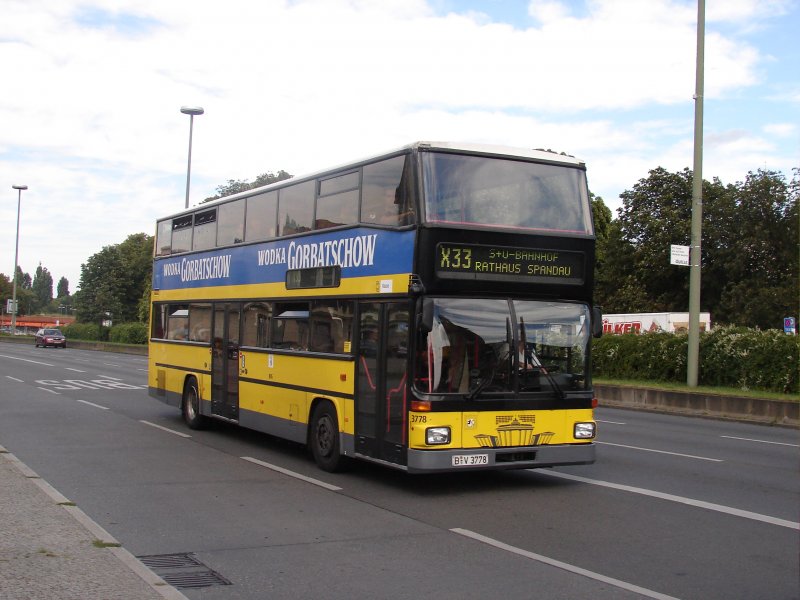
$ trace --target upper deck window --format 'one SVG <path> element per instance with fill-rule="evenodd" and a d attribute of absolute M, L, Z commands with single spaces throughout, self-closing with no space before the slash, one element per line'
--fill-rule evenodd
<path fill-rule="evenodd" d="M 158 222 L 157 229 L 156 254 L 158 256 L 169 255 L 171 252 L 172 220 L 165 220 Z"/>
<path fill-rule="evenodd" d="M 336 226 L 354 224 L 357 220 L 359 193 L 359 174 L 357 171 L 319 181 L 319 196 L 317 200 L 315 220 L 315 229 L 323 229 Z"/>
<path fill-rule="evenodd" d="M 276 236 L 276 221 L 278 194 L 278 191 L 272 191 L 253 196 L 247 198 L 247 205 L 245 227 L 245 238 L 248 242 L 269 239 Z"/>
<path fill-rule="evenodd" d="M 430 152 L 423 154 L 425 201 L 425 214 L 427 222 L 519 229 L 545 230 L 572 233 L 592 234 L 593 229 L 584 170 L 575 167 L 510 160 L 497 157 L 473 156 Z"/>
<path fill-rule="evenodd" d="M 211 248 L 215 246 L 216 236 L 216 221 L 217 213 L 216 208 L 210 210 L 199 212 L 194 214 L 194 230 L 192 242 L 192 250 L 202 250 Z"/>
<path fill-rule="evenodd" d="M 187 252 L 191 250 L 192 230 L 193 216 L 190 214 L 172 219 L 172 236 L 171 253 Z"/>
<path fill-rule="evenodd" d="M 217 246 L 221 246 L 240 243 L 244 242 L 244 231 L 245 199 L 241 199 L 234 202 L 231 202 L 221 205 L 219 209 L 217 228 L 217 238 L 216 242 Z"/>
<path fill-rule="evenodd" d="M 368 165 L 363 168 L 361 222 L 396 226 L 409 224 L 414 222 L 414 207 L 411 199 L 409 175 L 408 154 Z"/>
<path fill-rule="evenodd" d="M 283 188 L 279 191 L 278 235 L 284 236 L 311 230 L 313 224 L 315 181 L 311 180 Z"/>

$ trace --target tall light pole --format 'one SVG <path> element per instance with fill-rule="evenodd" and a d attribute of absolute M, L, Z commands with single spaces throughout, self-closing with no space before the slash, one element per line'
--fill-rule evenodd
<path fill-rule="evenodd" d="M 17 284 L 18 258 L 19 234 L 19 230 L 21 206 L 21 192 L 29 188 L 25 185 L 12 185 L 12 188 L 18 190 L 18 208 L 17 215 L 16 238 L 15 252 L 14 271 L 12 293 L 12 302 L 13 308 L 11 324 L 11 334 L 16 335 L 17 300 L 16 296 Z"/>
<path fill-rule="evenodd" d="M 690 252 L 689 317 L 687 364 L 687 387 L 697 387 L 699 370 L 699 318 L 701 291 L 701 251 L 702 229 L 702 174 L 703 152 L 703 111 L 704 89 L 704 44 L 705 22 L 705 0 L 698 0 L 695 111 L 694 134 L 694 153 Z"/>
<path fill-rule="evenodd" d="M 189 208 L 189 197 L 190 184 L 191 162 L 192 142 L 193 124 L 194 115 L 202 115 L 204 112 L 204 108 L 197 106 L 184 106 L 180 108 L 181 113 L 190 115 L 190 127 L 189 140 L 188 159 L 187 172 L 186 191 L 185 208 Z"/>

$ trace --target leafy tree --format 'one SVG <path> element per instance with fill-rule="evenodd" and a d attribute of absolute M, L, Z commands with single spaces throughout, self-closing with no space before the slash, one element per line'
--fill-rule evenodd
<path fill-rule="evenodd" d="M 201 202 L 207 202 L 266 185 L 280 181 L 292 178 L 292 174 L 280 169 L 277 173 L 269 172 L 259 175 L 251 184 L 246 180 L 230 180 L 225 184 L 221 185 L 216 188 L 217 195 L 206 198 Z"/>
<path fill-rule="evenodd" d="M 36 298 L 33 292 L 30 288 L 20 287 L 18 284 L 17 291 L 18 316 L 34 314 L 36 311 Z"/>
<path fill-rule="evenodd" d="M 795 249 L 798 237 L 798 192 L 797 175 L 789 187 L 780 173 L 760 171 L 749 174 L 745 182 L 725 186 L 717 179 L 703 182 L 703 237 L 701 247 L 701 310 L 711 311 L 714 322 L 766 328 L 777 326 L 781 317 L 793 314 L 797 301 L 798 262 Z M 692 201 L 692 173 L 688 168 L 674 174 L 659 167 L 619 197 L 624 201 L 618 218 L 610 223 L 604 248 L 599 237 L 598 269 L 596 298 L 606 312 L 639 312 L 686 311 L 688 307 L 689 268 L 669 265 L 669 244 L 689 245 Z"/>
<path fill-rule="evenodd" d="M 36 305 L 35 310 L 45 310 L 53 298 L 53 279 L 47 268 L 41 266 L 41 262 L 37 267 L 31 288 L 34 294 Z"/>
<path fill-rule="evenodd" d="M 23 273 L 21 267 L 17 266 L 16 270 L 17 276 L 17 285 L 18 291 L 20 288 L 25 289 L 32 289 L 32 281 L 31 276 L 27 273 Z"/>
<path fill-rule="evenodd" d="M 4 308 L 6 304 L 5 300 L 12 297 L 12 280 L 6 275 L 0 272 L 0 298 L 2 302 Z"/>
<path fill-rule="evenodd" d="M 727 276 L 721 284 L 717 319 L 725 322 L 759 327 L 763 329 L 781 327 L 783 317 L 794 315 L 797 308 L 798 263 L 797 258 L 798 226 L 798 187 L 796 179 L 787 186 L 784 176 L 777 172 L 759 170 L 749 173 L 744 181 L 731 186 L 733 215 L 730 220 L 731 228 L 727 235 L 730 245 L 720 251 L 719 263 Z"/>
<path fill-rule="evenodd" d="M 612 215 L 611 211 L 605 204 L 602 197 L 596 196 L 590 192 L 590 199 L 592 206 L 593 221 L 596 239 L 596 261 L 594 277 L 596 289 L 600 278 L 605 271 L 604 267 L 606 260 L 608 244 L 608 240 L 612 226 Z M 602 306 L 602 302 L 595 295 L 595 302 Z"/>
<path fill-rule="evenodd" d="M 69 282 L 65 277 L 61 277 L 57 285 L 56 297 L 60 299 L 69 296 Z"/>
<path fill-rule="evenodd" d="M 75 294 L 77 317 L 80 322 L 91 322 L 98 323 L 109 318 L 117 323 L 132 322 L 139 320 L 138 303 L 151 278 L 153 237 L 140 232 L 130 236 L 120 244 L 105 247 L 98 253 L 92 256 L 81 268 L 80 290 Z"/>

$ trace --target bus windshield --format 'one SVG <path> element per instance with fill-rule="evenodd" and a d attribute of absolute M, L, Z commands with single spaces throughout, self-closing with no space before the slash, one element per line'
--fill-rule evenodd
<path fill-rule="evenodd" d="M 433 322 L 422 325 L 417 334 L 417 351 L 415 385 L 422 394 L 457 394 L 471 398 L 543 393 L 563 399 L 568 392 L 588 390 L 587 363 L 590 338 L 590 320 L 588 307 L 581 303 L 495 299 L 436 298 L 425 300 L 432 303 Z"/>
<path fill-rule="evenodd" d="M 487 226 L 531 230 L 543 230 L 587 234 L 592 234 L 592 222 L 584 171 L 580 168 L 491 157 L 427 152 L 423 155 L 425 218 L 430 223 Z"/>

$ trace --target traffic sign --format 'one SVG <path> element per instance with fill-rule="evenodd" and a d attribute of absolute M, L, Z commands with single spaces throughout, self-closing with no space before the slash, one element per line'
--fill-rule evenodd
<path fill-rule="evenodd" d="M 690 247 L 681 245 L 671 245 L 670 264 L 681 266 L 690 266 Z"/>
<path fill-rule="evenodd" d="M 796 335 L 796 321 L 794 317 L 785 317 L 784 320 L 784 330 L 785 334 L 792 335 Z"/>

